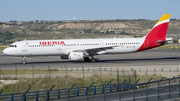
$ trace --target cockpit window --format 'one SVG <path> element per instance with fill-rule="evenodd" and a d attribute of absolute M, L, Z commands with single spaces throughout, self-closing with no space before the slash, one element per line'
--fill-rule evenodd
<path fill-rule="evenodd" d="M 17 45 L 11 45 L 8 47 L 17 47 Z"/>

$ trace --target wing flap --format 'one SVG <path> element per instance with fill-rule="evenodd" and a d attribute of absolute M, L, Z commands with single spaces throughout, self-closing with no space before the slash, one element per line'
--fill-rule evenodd
<path fill-rule="evenodd" d="M 90 53 L 94 53 L 107 50 L 108 49 L 113 49 L 114 47 L 118 47 L 116 46 L 109 46 L 107 47 L 103 47 L 89 48 L 85 48 L 81 49 L 73 50 L 73 52 L 85 52 L 86 51 Z"/>

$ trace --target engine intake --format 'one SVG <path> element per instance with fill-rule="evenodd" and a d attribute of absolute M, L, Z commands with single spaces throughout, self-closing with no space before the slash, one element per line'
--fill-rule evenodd
<path fill-rule="evenodd" d="M 82 60 L 83 58 L 83 52 L 70 52 L 68 56 L 69 60 Z"/>
<path fill-rule="evenodd" d="M 68 55 L 63 55 L 62 54 L 61 59 L 68 59 Z"/>

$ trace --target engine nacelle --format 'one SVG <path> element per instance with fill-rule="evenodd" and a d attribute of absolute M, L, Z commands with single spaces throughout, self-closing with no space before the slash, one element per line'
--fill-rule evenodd
<path fill-rule="evenodd" d="M 68 56 L 69 60 L 82 60 L 83 58 L 83 52 L 70 52 Z"/>
<path fill-rule="evenodd" d="M 62 54 L 61 59 L 69 59 L 68 56 L 69 55 L 63 55 Z"/>

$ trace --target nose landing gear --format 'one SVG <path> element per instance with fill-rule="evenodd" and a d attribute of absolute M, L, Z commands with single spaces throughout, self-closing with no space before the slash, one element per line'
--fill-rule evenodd
<path fill-rule="evenodd" d="M 23 64 L 25 65 L 26 63 L 26 57 L 24 55 L 22 63 Z"/>

